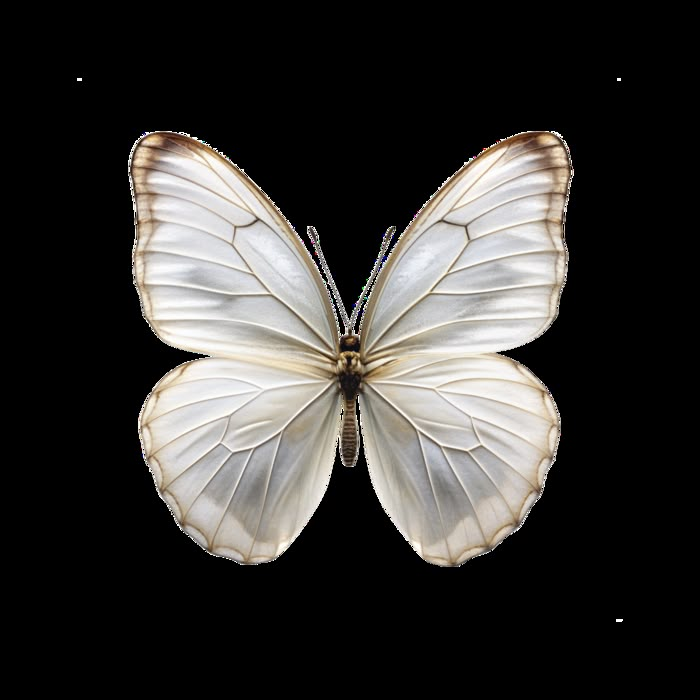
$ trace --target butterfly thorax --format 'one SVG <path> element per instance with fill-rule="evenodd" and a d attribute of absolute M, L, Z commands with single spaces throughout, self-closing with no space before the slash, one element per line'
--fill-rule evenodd
<path fill-rule="evenodd" d="M 364 370 L 360 358 L 360 337 L 351 333 L 341 337 L 337 362 L 337 371 L 340 388 L 344 398 L 343 416 L 341 428 L 340 443 L 341 460 L 345 466 L 354 466 L 357 459 L 359 447 L 359 436 L 355 408 L 355 404 L 358 393 L 362 388 L 362 381 Z"/>
<path fill-rule="evenodd" d="M 364 371 L 360 358 L 359 347 L 360 340 L 359 336 L 353 334 L 349 334 L 341 337 L 339 345 L 340 350 L 337 361 L 337 371 L 341 390 L 346 400 L 354 400 L 361 388 Z"/>

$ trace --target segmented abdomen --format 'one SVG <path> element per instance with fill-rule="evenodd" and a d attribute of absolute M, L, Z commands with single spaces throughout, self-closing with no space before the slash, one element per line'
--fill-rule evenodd
<path fill-rule="evenodd" d="M 344 466 L 349 467 L 353 467 L 357 460 L 359 449 L 359 437 L 355 405 L 356 401 L 354 397 L 352 399 L 344 398 L 344 405 L 340 441 L 341 460 Z"/>

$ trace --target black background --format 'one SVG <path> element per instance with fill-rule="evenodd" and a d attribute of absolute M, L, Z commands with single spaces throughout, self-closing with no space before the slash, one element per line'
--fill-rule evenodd
<path fill-rule="evenodd" d="M 607 367 L 619 259 L 620 237 L 624 235 L 625 167 L 630 130 L 634 128 L 635 84 L 619 67 L 577 75 L 540 75 L 536 80 L 502 74 L 477 81 L 435 83 L 429 71 L 397 84 L 388 73 L 371 82 L 351 69 L 323 76 L 291 72 L 261 81 L 232 70 L 225 78 L 198 74 L 91 70 L 80 63 L 63 79 L 71 104 L 76 196 L 73 223 L 81 242 L 72 254 L 66 282 L 75 310 L 65 325 L 73 346 L 71 380 L 62 378 L 63 389 L 79 402 L 73 435 L 81 447 L 70 487 L 82 505 L 73 512 L 80 537 L 81 584 L 87 589 L 104 586 L 132 604 L 194 613 L 212 605 L 233 617 L 259 607 L 261 619 L 290 609 L 337 616 L 339 626 L 355 625 L 368 611 L 376 619 L 438 619 L 447 624 L 487 624 L 609 624 L 628 610 L 629 521 L 625 495 L 626 466 L 613 452 L 620 409 L 615 374 L 625 374 L 623 353 Z M 266 192 L 300 233 L 313 223 L 346 306 L 356 300 L 375 259 L 384 229 L 395 224 L 400 232 L 433 192 L 467 160 L 501 139 L 526 130 L 556 130 L 569 145 L 574 171 L 566 223 L 569 269 L 557 322 L 538 340 L 507 354 L 528 366 L 550 389 L 563 419 L 560 446 L 543 494 L 520 530 L 492 552 L 451 570 L 423 563 L 395 529 L 374 495 L 362 456 L 355 469 L 344 469 L 337 460 L 328 490 L 316 514 L 289 550 L 273 563 L 248 568 L 209 555 L 181 533 L 155 489 L 141 452 L 136 423 L 143 401 L 161 376 L 194 356 L 162 344 L 144 321 L 132 278 L 133 212 L 127 169 L 130 150 L 141 134 L 155 130 L 181 131 L 204 140 L 242 167 Z"/>

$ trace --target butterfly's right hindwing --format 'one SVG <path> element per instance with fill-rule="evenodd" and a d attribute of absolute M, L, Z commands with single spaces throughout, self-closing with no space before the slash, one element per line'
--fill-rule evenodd
<path fill-rule="evenodd" d="M 340 419 L 340 396 L 335 382 L 289 365 L 272 366 L 239 359 L 206 358 L 187 363 L 169 373 L 159 382 L 144 406 L 140 423 L 144 453 L 152 471 L 159 491 L 183 530 L 208 551 L 244 563 L 259 563 L 276 558 L 292 543 L 317 507 L 327 487 L 335 455 Z"/>

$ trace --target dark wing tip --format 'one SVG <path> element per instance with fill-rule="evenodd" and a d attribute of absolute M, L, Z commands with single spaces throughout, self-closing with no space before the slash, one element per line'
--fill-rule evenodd
<path fill-rule="evenodd" d="M 153 132 L 142 137 L 137 143 L 135 152 L 143 151 L 144 153 L 149 151 L 153 154 L 158 150 L 168 150 L 183 155 L 192 155 L 195 146 L 203 147 L 204 145 L 189 136 L 172 132 Z"/>
<path fill-rule="evenodd" d="M 567 180 L 570 174 L 570 157 L 566 144 L 557 134 L 550 132 L 527 132 L 515 136 L 502 142 L 502 145 L 507 146 L 504 162 L 535 152 L 541 162 L 546 164 L 550 167 L 562 168 L 562 179 Z"/>
<path fill-rule="evenodd" d="M 542 131 L 532 131 L 519 134 L 507 139 L 508 144 L 514 144 L 532 147 L 544 147 L 552 145 L 557 145 L 562 143 L 562 139 L 554 132 Z"/>

